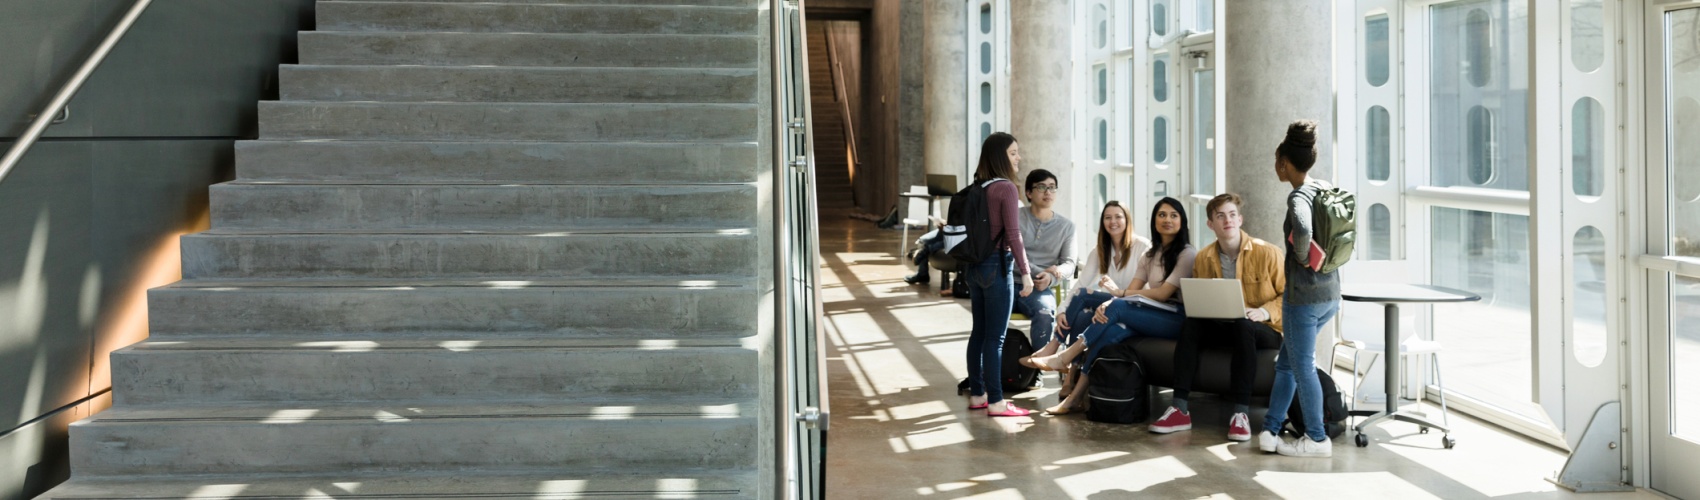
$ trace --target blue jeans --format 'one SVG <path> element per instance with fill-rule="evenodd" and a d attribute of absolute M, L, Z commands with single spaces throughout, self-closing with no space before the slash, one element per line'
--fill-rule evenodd
<path fill-rule="evenodd" d="M 1124 300 L 1111 301 L 1105 312 L 1108 322 L 1103 324 L 1093 324 L 1081 335 L 1087 346 L 1087 353 L 1081 365 L 1090 370 L 1091 364 L 1103 349 L 1135 336 L 1163 338 L 1172 340 L 1178 339 L 1185 319 L 1184 308 L 1180 308 L 1174 312 L 1152 307 L 1144 306 Z"/>
<path fill-rule="evenodd" d="M 1055 330 L 1055 318 L 1057 306 L 1055 295 L 1050 287 L 1042 290 L 1035 290 L 1026 297 L 1020 297 L 1018 292 L 1014 299 L 1013 312 L 1027 315 L 1031 321 L 1030 339 L 1033 347 L 1039 349 L 1048 344 Z"/>
<path fill-rule="evenodd" d="M 1264 428 L 1278 435 L 1287 418 L 1290 406 L 1296 393 L 1301 409 L 1305 434 L 1313 440 L 1319 442 L 1327 439 L 1323 419 L 1322 389 L 1316 373 L 1315 352 L 1317 336 L 1322 326 L 1335 316 L 1339 308 L 1339 299 L 1315 304 L 1300 304 L 1284 303 L 1282 307 L 1283 317 L 1284 337 L 1276 363 L 1274 381 Z"/>
<path fill-rule="evenodd" d="M 1092 318 L 1096 308 L 1104 302 L 1113 299 L 1114 295 L 1104 292 L 1088 292 L 1083 288 L 1078 290 L 1071 298 L 1067 307 L 1063 312 L 1063 317 L 1067 319 L 1068 328 L 1059 328 L 1057 332 L 1061 335 L 1064 344 L 1072 343 L 1080 334 L 1093 325 Z"/>
<path fill-rule="evenodd" d="M 967 347 L 967 375 L 972 396 L 986 395 L 989 404 L 1003 401 L 1001 381 L 1002 352 L 1014 295 L 1013 280 L 1013 258 L 1009 252 L 1002 252 L 964 270 L 971 298 L 972 328 Z"/>

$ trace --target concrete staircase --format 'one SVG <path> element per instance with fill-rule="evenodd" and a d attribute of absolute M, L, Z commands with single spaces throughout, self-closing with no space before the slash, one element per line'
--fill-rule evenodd
<path fill-rule="evenodd" d="M 259 103 L 260 138 L 236 146 L 237 180 L 212 187 L 212 230 L 183 238 L 183 281 L 150 292 L 151 338 L 112 355 L 113 408 L 71 428 L 73 479 L 41 498 L 764 498 L 761 343 L 758 331 L 759 136 L 766 97 L 758 72 L 761 15 L 753 0 L 320 0 L 315 31 L 300 35 L 300 64 L 281 68 L 281 101 Z"/>
<path fill-rule="evenodd" d="M 856 209 L 848 153 L 848 132 L 844 125 L 843 103 L 838 100 L 834 75 L 827 47 L 827 39 L 825 27 L 816 23 L 807 29 L 807 35 L 810 80 L 811 114 L 816 177 L 816 196 L 819 209 L 826 213 L 848 213 Z"/>

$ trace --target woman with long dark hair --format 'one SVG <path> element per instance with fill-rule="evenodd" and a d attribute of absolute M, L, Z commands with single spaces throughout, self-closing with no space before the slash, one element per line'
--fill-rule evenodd
<path fill-rule="evenodd" d="M 1338 312 L 1341 298 L 1338 272 L 1320 273 L 1321 250 L 1313 241 L 1313 201 L 1329 185 L 1307 175 L 1316 162 L 1316 121 L 1298 120 L 1289 125 L 1284 139 L 1275 152 L 1274 165 L 1277 177 L 1294 188 L 1287 197 L 1287 211 L 1284 224 L 1286 286 L 1282 307 L 1284 339 L 1277 359 L 1275 377 L 1263 431 L 1258 435 L 1261 450 L 1288 456 L 1324 458 L 1331 456 L 1332 445 L 1322 421 L 1322 390 L 1315 368 L 1315 345 L 1318 332 Z M 1285 443 L 1278 437 L 1295 395 L 1299 399 L 1304 435 Z"/>
<path fill-rule="evenodd" d="M 1097 307 L 1090 326 L 1080 335 L 1081 341 L 1054 355 L 1033 359 L 1034 364 L 1046 370 L 1060 371 L 1084 351 L 1086 355 L 1080 366 L 1087 370 L 1101 349 L 1135 336 L 1146 336 L 1173 339 L 1178 338 L 1185 318 L 1179 287 L 1180 280 L 1191 276 L 1196 250 L 1189 242 L 1190 231 L 1185 211 L 1180 201 L 1165 196 L 1153 208 L 1151 224 L 1152 241 L 1161 242 L 1140 256 L 1133 279 L 1122 289 L 1112 282 L 1101 285 L 1105 291 L 1119 299 L 1107 301 Z M 1083 410 L 1087 378 L 1082 374 L 1060 404 L 1046 411 L 1059 414 Z"/>
<path fill-rule="evenodd" d="M 1019 294 L 1024 297 L 1032 293 L 1033 286 L 1018 224 L 1019 192 L 1014 182 L 1021 158 L 1015 136 L 998 131 L 985 139 L 973 180 L 985 189 L 991 229 L 997 246 L 991 257 L 965 268 L 964 273 L 969 287 L 973 324 L 967 348 L 967 369 L 970 388 L 969 409 L 987 409 L 988 416 L 999 417 L 1027 416 L 1029 411 L 1010 404 L 1003 398 L 1001 379 L 1002 348 L 1015 295 L 1014 278 L 1018 275 L 1022 284 Z"/>

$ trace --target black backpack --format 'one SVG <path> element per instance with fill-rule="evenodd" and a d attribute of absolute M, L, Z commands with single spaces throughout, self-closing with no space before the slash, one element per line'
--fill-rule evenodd
<path fill-rule="evenodd" d="M 1345 421 L 1349 416 L 1340 391 L 1333 379 L 1326 371 L 1318 368 L 1317 373 L 1323 395 L 1323 418 L 1326 435 L 1332 438 L 1340 436 L 1346 430 Z M 1285 431 L 1297 436 L 1303 435 L 1303 415 L 1296 393 L 1295 397 L 1289 408 Z"/>
<path fill-rule="evenodd" d="M 986 190 L 991 184 L 1008 179 L 995 178 L 984 182 L 973 183 L 954 195 L 950 208 L 946 226 L 943 231 L 947 236 L 947 252 L 958 264 L 958 270 L 963 271 L 965 267 L 980 263 L 991 257 L 1003 244 L 1005 235 L 1001 232 L 993 235 L 990 220 L 990 210 Z M 960 242 L 952 245 L 950 236 L 961 235 Z"/>
<path fill-rule="evenodd" d="M 1089 405 L 1086 416 L 1089 420 L 1108 423 L 1129 424 L 1144 422 L 1149 416 L 1149 393 L 1144 374 L 1132 342 L 1123 342 L 1104 348 L 1088 369 L 1089 378 L 1087 391 Z"/>
<path fill-rule="evenodd" d="M 1038 370 L 1024 366 L 1019 362 L 1022 357 L 1030 356 L 1035 352 L 1025 333 L 1019 329 L 1007 329 L 1003 348 L 1001 373 L 1003 393 L 1008 394 L 1026 392 L 1033 387 L 1039 376 Z M 958 385 L 958 394 L 966 394 L 969 389 L 969 379 L 963 379 Z"/>

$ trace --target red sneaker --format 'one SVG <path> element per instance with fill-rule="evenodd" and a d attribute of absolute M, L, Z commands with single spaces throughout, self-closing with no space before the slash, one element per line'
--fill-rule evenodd
<path fill-rule="evenodd" d="M 1249 427 L 1249 418 L 1247 414 L 1243 413 L 1235 413 L 1230 419 L 1228 439 L 1232 441 L 1249 441 L 1251 437 L 1251 431 Z"/>
<path fill-rule="evenodd" d="M 1190 430 L 1192 426 L 1190 415 L 1173 407 L 1169 407 L 1162 416 L 1149 427 L 1150 431 L 1154 433 L 1165 434 L 1185 430 Z"/>

